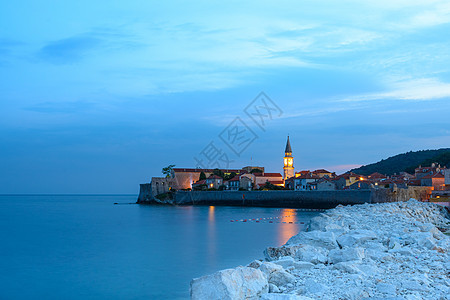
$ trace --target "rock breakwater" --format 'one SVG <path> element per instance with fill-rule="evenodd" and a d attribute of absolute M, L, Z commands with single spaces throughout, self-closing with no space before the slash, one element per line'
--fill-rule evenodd
<path fill-rule="evenodd" d="M 308 231 L 294 236 L 283 246 L 267 248 L 264 252 L 265 261 L 256 260 L 245 266 L 221 271 L 214 274 L 191 280 L 191 299 L 390 299 L 450 299 L 450 254 L 450 237 L 441 232 L 450 230 L 449 214 L 444 208 L 434 204 L 420 202 L 412 199 L 406 202 L 341 206 L 330 210 L 311 220 Z"/>

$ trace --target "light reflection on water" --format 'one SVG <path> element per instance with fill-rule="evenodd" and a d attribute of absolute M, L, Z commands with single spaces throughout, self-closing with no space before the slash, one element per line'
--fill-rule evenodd
<path fill-rule="evenodd" d="M 215 206 L 209 206 L 208 213 L 208 244 L 207 242 L 208 250 L 208 260 L 209 264 L 217 264 L 216 257 L 216 237 L 215 216 Z"/>
<path fill-rule="evenodd" d="M 304 225 L 272 222 L 229 222 L 231 220 L 278 217 L 280 222 L 306 222 L 318 213 L 300 212 L 290 209 L 210 206 L 187 206 L 113 205 L 114 202 L 124 203 L 135 202 L 136 196 L 0 196 L 0 299 L 188 299 L 190 279 L 220 270 L 247 264 L 256 258 L 263 258 L 263 251 L 266 247 L 283 245 L 292 235 L 303 229 Z"/>
<path fill-rule="evenodd" d="M 296 235 L 299 231 L 300 227 L 294 225 L 294 222 L 297 222 L 297 215 L 296 217 L 297 211 L 294 209 L 282 209 L 281 212 L 281 216 L 280 220 L 286 223 L 280 223 L 280 225 L 278 228 L 278 244 L 281 245 L 285 244 L 292 236 Z M 292 224 L 290 223 L 288 222 L 292 222 Z"/>

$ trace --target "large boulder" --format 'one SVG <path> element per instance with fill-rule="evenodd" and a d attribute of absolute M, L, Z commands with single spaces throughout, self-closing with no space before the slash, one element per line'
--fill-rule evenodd
<path fill-rule="evenodd" d="M 332 232 L 325 232 L 316 230 L 316 231 L 305 232 L 301 232 L 289 239 L 286 245 L 294 245 L 305 244 L 310 245 L 316 247 L 320 247 L 328 249 L 333 249 L 339 247 L 336 241 L 335 234 Z"/>
<path fill-rule="evenodd" d="M 268 293 L 269 289 L 267 276 L 263 272 L 258 269 L 247 267 L 238 267 L 234 269 L 228 269 L 217 272 L 213 274 L 194 279 L 191 282 L 191 299 L 224 299 L 228 300 L 241 299 L 258 299 L 263 294 Z"/>
<path fill-rule="evenodd" d="M 357 245 L 361 245 L 365 242 L 367 241 L 374 240 L 377 238 L 377 234 L 373 231 L 369 230 L 352 230 L 354 231 L 350 231 L 347 233 L 342 235 L 337 238 L 337 243 L 338 243 L 340 247 L 353 247 Z"/>
<path fill-rule="evenodd" d="M 281 266 L 286 269 L 287 268 L 293 266 L 295 262 L 294 258 L 290 256 L 285 256 L 287 257 L 282 257 L 278 260 L 276 261 L 274 261 L 272 262 Z"/>
<path fill-rule="evenodd" d="M 299 248 L 296 253 L 296 258 L 301 261 L 316 264 L 322 263 L 323 264 L 327 262 L 327 260 L 328 250 L 325 249 L 320 247 L 316 247 L 309 245 L 303 245 L 303 247 Z"/>
<path fill-rule="evenodd" d="M 280 257 L 293 256 L 294 256 L 297 250 L 297 249 L 301 247 L 301 245 L 284 245 L 280 247 L 269 247 L 264 250 L 264 255 L 266 259 L 266 260 L 271 261 L 279 259 Z"/>
<path fill-rule="evenodd" d="M 329 252 L 328 258 L 328 262 L 335 264 L 340 263 L 338 262 L 357 261 L 361 261 L 365 256 L 364 249 L 362 248 L 345 248 L 343 249 L 334 249 Z"/>
<path fill-rule="evenodd" d="M 263 272 L 268 278 L 270 274 L 277 271 L 282 271 L 283 269 L 284 268 L 280 265 L 270 262 L 262 262 L 259 268 L 259 270 Z"/>
<path fill-rule="evenodd" d="M 273 284 L 277 286 L 278 287 L 285 286 L 290 283 L 295 283 L 296 279 L 293 275 L 283 270 L 279 271 L 277 271 L 270 274 L 268 281 L 271 284 Z"/>

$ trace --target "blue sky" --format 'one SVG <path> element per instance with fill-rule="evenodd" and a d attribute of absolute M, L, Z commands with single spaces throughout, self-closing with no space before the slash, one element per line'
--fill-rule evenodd
<path fill-rule="evenodd" d="M 343 172 L 356 165 L 367 164 L 405 151 L 450 147 L 450 3 L 446 1 L 380 1 L 228 1 L 224 3 L 208 1 L 168 1 L 161 3 L 150 1 L 2 1 L 0 9 L 0 193 L 137 193 L 139 184 L 159 175 L 162 167 L 173 164 L 179 167 L 195 167 L 195 158 L 212 140 L 229 153 L 233 169 L 250 164 L 259 164 L 274 172 L 282 172 L 282 159 L 287 133 L 291 138 L 296 170 L 322 168 Z M 259 136 L 239 157 L 229 151 L 217 137 L 235 117 L 240 117 Z M 263 131 L 245 115 L 244 109 L 263 90 L 284 112 L 269 122 Z"/>

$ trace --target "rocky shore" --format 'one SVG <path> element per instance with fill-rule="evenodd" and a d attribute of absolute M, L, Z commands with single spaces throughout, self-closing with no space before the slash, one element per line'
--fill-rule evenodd
<path fill-rule="evenodd" d="M 330 210 L 311 220 L 308 231 L 292 237 L 285 245 L 275 248 L 267 248 L 264 252 L 265 260 L 256 260 L 245 266 L 220 271 L 216 273 L 191 280 L 191 299 L 394 299 L 450 299 L 450 237 L 442 232 L 449 233 L 450 225 L 449 215 L 445 208 L 429 203 L 423 203 L 412 199 L 406 202 L 341 206 Z"/>

